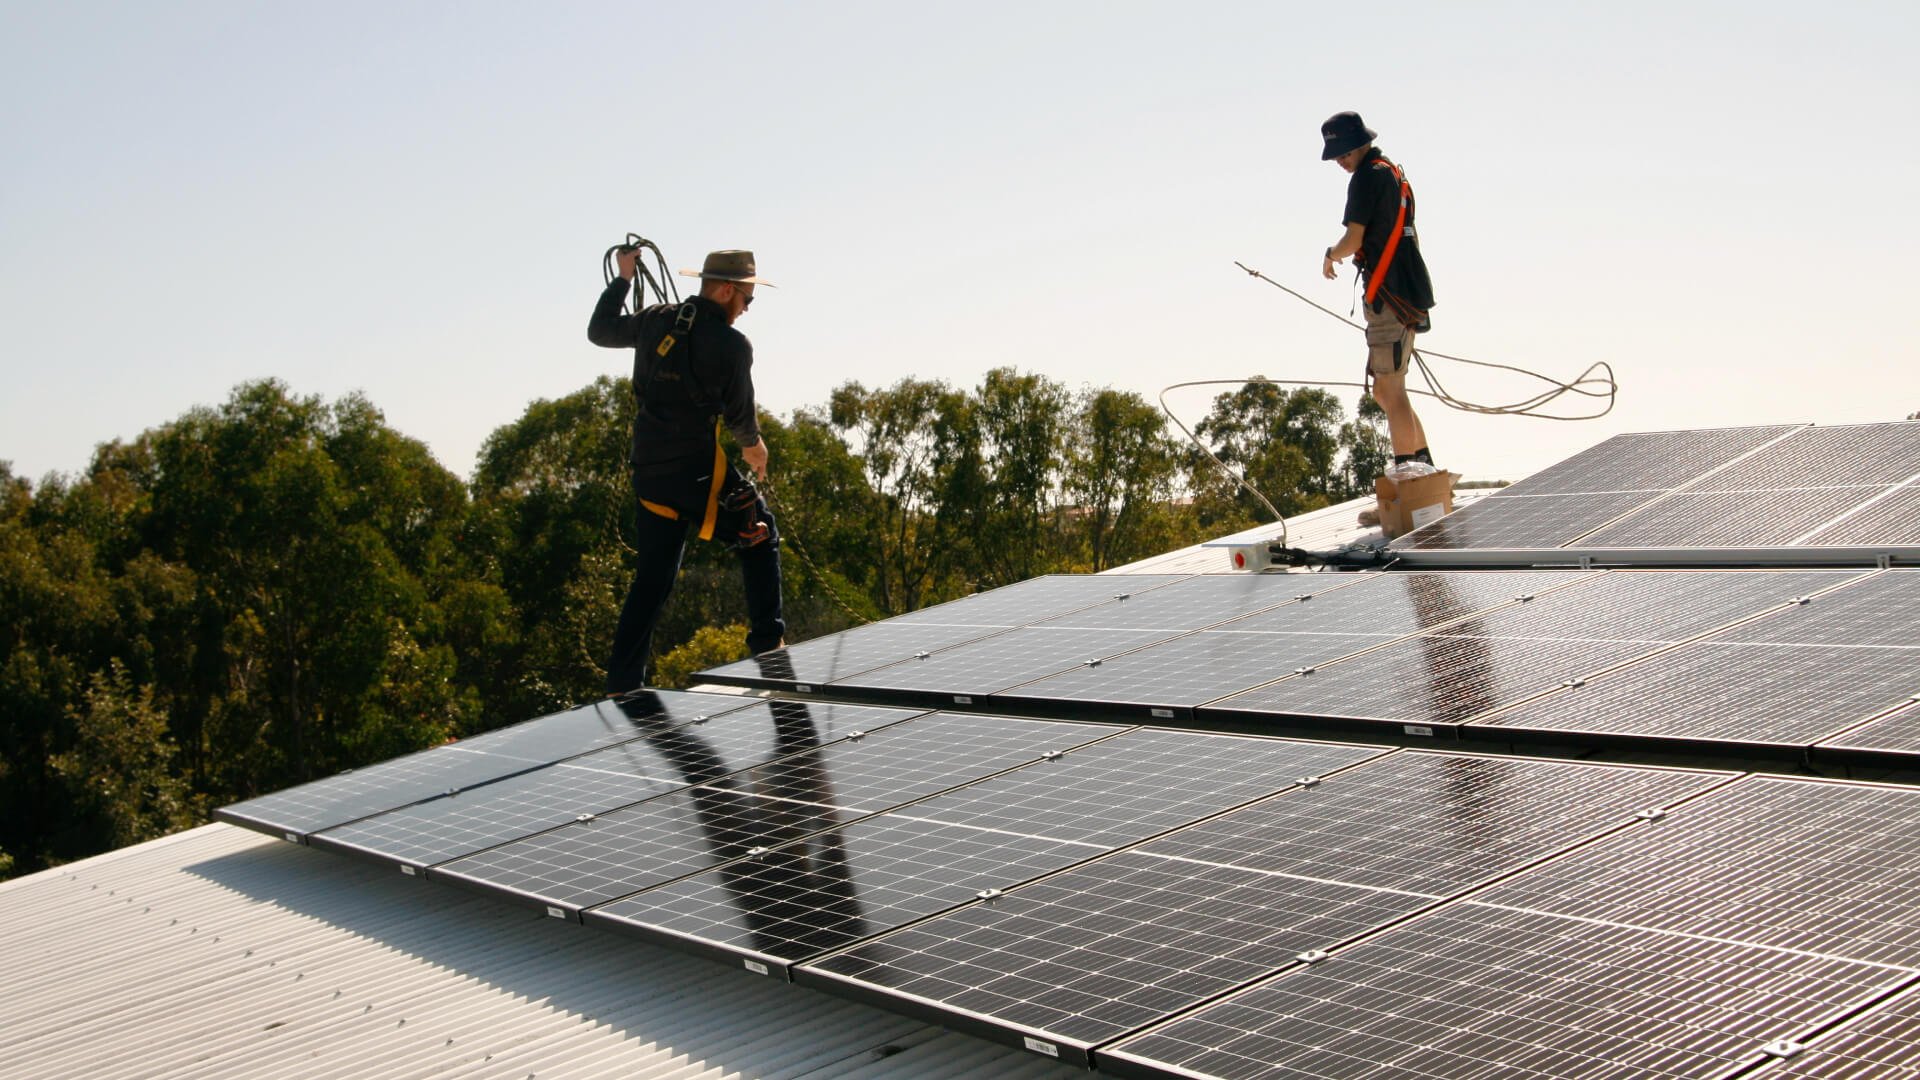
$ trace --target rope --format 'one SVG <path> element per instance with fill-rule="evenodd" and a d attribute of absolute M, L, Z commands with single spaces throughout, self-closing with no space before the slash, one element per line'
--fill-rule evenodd
<path fill-rule="evenodd" d="M 636 314 L 646 306 L 646 298 L 649 288 L 658 303 L 680 303 L 677 286 L 669 271 L 663 254 L 656 244 L 629 231 L 623 243 L 610 247 L 603 255 L 603 284 L 610 285 L 616 279 L 617 255 L 630 250 L 638 250 L 630 313 Z M 646 263 L 647 253 L 651 253 L 658 272 L 657 279 Z"/>
<path fill-rule="evenodd" d="M 797 536 L 790 532 L 783 532 L 782 541 L 792 548 L 816 580 L 840 609 L 858 626 L 871 621 L 853 610 L 847 602 L 834 587 L 831 581 L 814 563 L 797 540 Z M 770 504 L 778 509 L 781 514 L 791 523 L 792 517 L 786 504 L 779 500 L 770 481 L 764 477 L 759 480 L 759 486 Z"/>
<path fill-rule="evenodd" d="M 1429 389 L 1407 388 L 1409 393 L 1432 397 L 1453 409 L 1485 415 L 1517 415 L 1564 421 L 1597 419 L 1613 411 L 1619 386 L 1610 365 L 1603 361 L 1595 362 L 1571 382 L 1562 382 L 1536 372 L 1514 366 L 1474 360 L 1416 347 L 1411 357 Z M 1507 404 L 1489 405 L 1467 401 L 1448 391 L 1426 362 L 1429 356 L 1472 366 L 1512 372 L 1545 382 L 1551 387 L 1529 398 Z M 1165 400 L 1170 391 L 1194 386 L 1262 384 L 1323 387 L 1342 386 L 1371 390 L 1367 382 L 1335 380 L 1284 380 L 1255 375 L 1245 379 L 1196 380 L 1168 385 L 1158 396 L 1164 412 L 1198 449 L 1240 488 L 1257 498 L 1281 527 L 1280 544 L 1287 547 L 1287 532 L 1284 516 L 1245 477 L 1224 463 L 1175 413 Z M 1597 412 L 1578 415 L 1559 415 L 1538 410 L 1569 393 L 1591 398 L 1606 398 L 1606 405 Z M 1365 332 L 1365 326 L 1324 306 L 1237 260 L 1235 266 L 1352 328 Z"/>
<path fill-rule="evenodd" d="M 1407 392 L 1436 398 L 1450 408 L 1485 415 L 1524 415 L 1544 419 L 1570 421 L 1596 419 L 1611 413 L 1617 397 L 1618 385 L 1611 366 L 1603 361 L 1596 361 L 1571 382 L 1562 382 L 1542 374 L 1515 366 L 1480 361 L 1415 347 L 1412 359 L 1430 389 L 1422 390 L 1409 386 Z M 1427 356 L 1473 366 L 1512 372 L 1547 383 L 1551 388 L 1526 399 L 1505 405 L 1487 405 L 1467 401 L 1446 390 L 1427 363 Z M 1543 406 L 1569 393 L 1594 398 L 1606 398 L 1606 405 L 1600 411 L 1578 415 L 1559 415 L 1537 411 Z M 1235 265 L 1250 275 L 1268 283 L 1350 327 L 1364 331 L 1364 325 L 1331 310 L 1237 260 Z M 1264 380 L 1295 385 L 1367 387 L 1363 382 Z M 1596 378 L 1595 371 L 1604 373 Z"/>

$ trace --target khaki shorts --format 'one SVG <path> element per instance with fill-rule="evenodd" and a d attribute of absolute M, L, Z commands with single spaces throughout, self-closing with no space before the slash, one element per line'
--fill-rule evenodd
<path fill-rule="evenodd" d="M 1401 322 L 1390 305 L 1381 300 L 1379 312 L 1363 302 L 1362 307 L 1365 314 L 1368 349 L 1368 372 L 1376 377 L 1404 373 L 1410 363 L 1415 340 L 1415 330 Z"/>

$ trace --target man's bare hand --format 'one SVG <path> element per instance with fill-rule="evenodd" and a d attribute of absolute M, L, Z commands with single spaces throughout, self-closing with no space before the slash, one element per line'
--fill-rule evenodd
<path fill-rule="evenodd" d="M 616 252 L 617 272 L 619 277 L 630 281 L 636 276 L 636 265 L 640 251 L 636 248 L 623 248 Z"/>
<path fill-rule="evenodd" d="M 764 480 L 767 474 L 768 458 L 768 452 L 763 439 L 752 446 L 742 448 L 741 454 L 743 459 L 752 469 L 758 478 Z"/>
<path fill-rule="evenodd" d="M 1337 279 L 1338 274 L 1336 260 L 1332 258 L 1330 252 L 1323 260 L 1323 277 L 1329 280 Z"/>

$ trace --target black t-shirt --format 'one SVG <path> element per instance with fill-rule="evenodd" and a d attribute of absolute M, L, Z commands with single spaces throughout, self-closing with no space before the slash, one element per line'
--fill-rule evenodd
<path fill-rule="evenodd" d="M 1370 282 L 1395 224 L 1399 212 L 1400 184 L 1378 148 L 1371 149 L 1350 178 L 1342 223 L 1364 225 L 1363 243 L 1355 261 Z M 1432 285 L 1415 235 L 1402 235 L 1382 287 L 1422 311 L 1433 306 Z M 1414 227 L 1416 203 L 1410 191 L 1404 228 L 1410 230 Z"/>

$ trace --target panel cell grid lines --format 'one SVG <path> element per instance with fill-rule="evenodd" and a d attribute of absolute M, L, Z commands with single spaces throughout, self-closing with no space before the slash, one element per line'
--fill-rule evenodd
<path fill-rule="evenodd" d="M 1798 595 L 1849 580 L 1845 571 L 1612 571 L 1541 596 L 1532 602 L 1493 609 L 1436 632 L 1411 638 L 1204 706 L 1197 713 L 1255 713 L 1268 716 L 1315 716 L 1397 724 L 1450 725 L 1508 706 L 1600 669 L 1782 605 Z"/>
<path fill-rule="evenodd" d="M 1007 688 L 1158 642 L 1172 636 L 1168 631 L 1068 628 L 1047 626 L 1015 629 L 994 637 L 929 654 L 835 682 L 833 688 L 895 693 L 904 697 L 925 696 L 965 704 Z"/>
<path fill-rule="evenodd" d="M 574 821 L 582 814 L 597 815 L 683 787 L 714 781 L 729 773 L 754 767 L 852 730 L 878 728 L 916 716 L 913 711 L 833 704 L 778 701 L 757 703 L 704 722 L 659 728 L 648 735 L 527 773 L 341 826 L 312 836 L 314 845 L 395 861 L 403 866 L 424 867 Z"/>
<path fill-rule="evenodd" d="M 1054 616 L 1125 597 L 1141 597 L 1164 586 L 1186 580 L 1187 575 L 1131 575 L 1124 577 L 1096 575 L 1047 575 L 901 615 L 888 621 L 898 624 L 926 623 L 1010 627 L 1032 624 Z"/>
<path fill-rule="evenodd" d="M 1478 895 L 1478 901 L 1568 917 L 1920 971 L 1920 911 L 1910 901 L 1920 890 L 1920 790 L 1868 784 L 1750 776 L 1675 809 L 1664 820 L 1616 835 Z"/>
<path fill-rule="evenodd" d="M 1920 422 L 1801 429 L 1727 468 L 1692 482 L 1664 500 L 1580 540 L 1580 546 L 1767 546 L 1810 542 L 1815 535 L 1853 515 L 1848 512 L 1887 495 L 1920 475 Z M 1896 543 L 1915 539 L 1891 535 L 1869 536 L 1855 532 L 1853 543 Z"/>
<path fill-rule="evenodd" d="M 1148 591 L 1048 619 L 1038 626 L 1166 631 L 1170 633 L 1192 631 L 1295 601 L 1300 597 L 1322 592 L 1328 594 L 1352 586 L 1360 579 L 1290 574 L 1227 574 L 1198 576 Z"/>
<path fill-rule="evenodd" d="M 1819 748 L 1873 752 L 1879 754 L 1920 755 L 1920 704 L 1911 704 L 1898 711 L 1822 742 Z M 1920 695 L 1915 695 L 1914 702 L 1920 702 Z"/>
<path fill-rule="evenodd" d="M 217 819 L 290 839 L 303 839 L 313 832 L 527 771 L 575 755 L 637 737 L 665 725 L 688 722 L 695 716 L 716 715 L 753 703 L 739 699 L 668 691 L 637 696 L 620 703 L 605 701 L 513 725 L 453 744 L 437 747 L 220 808 L 214 815 Z"/>
<path fill-rule="evenodd" d="M 800 960 L 999 890 L 1293 784 L 1298 778 L 1354 764 L 1387 748 L 1146 730 L 1136 731 L 850 825 L 841 834 L 828 859 L 800 850 L 770 853 L 724 874 L 711 872 L 633 895 L 586 913 L 586 921 L 781 961 Z"/>
<path fill-rule="evenodd" d="M 1720 1077 L 1762 1058 L 1762 1046 L 1804 1034 L 1813 1024 L 1897 986 L 1907 973 L 1875 965 L 1469 903 L 1454 903 L 1167 1024 L 1100 1051 L 1100 1067 L 1119 1073 L 1177 1068 L 1187 1075 L 1233 1079 L 1272 1076 L 1381 1080 L 1478 1080 L 1489 1076 L 1591 1080 Z"/>
<path fill-rule="evenodd" d="M 1630 820 L 1634 813 L 1702 790 L 1732 775 L 1557 763 L 1522 759 L 1408 752 L 1383 757 L 1143 845 L 1010 891 L 993 902 L 961 908 L 796 970 L 796 978 L 915 998 L 1003 1025 L 1015 1039 L 1035 1038 L 1074 1050 L 1065 1057 L 1082 1061 L 1089 1048 L 1283 968 L 1303 952 L 1326 948 L 1433 904 L 1437 900 Z"/>
<path fill-rule="evenodd" d="M 741 856 L 755 847 L 771 846 L 1010 768 L 1123 731 L 1114 727 L 992 717 L 956 718 L 935 715 L 903 721 L 859 738 L 845 738 L 709 784 L 674 792 L 444 863 L 429 870 L 430 876 L 568 913 Z"/>
<path fill-rule="evenodd" d="M 1891 1002 L 1877 1006 L 1812 1041 L 1801 1053 L 1756 1076 L 1771 1080 L 1913 1080 L 1920 1075 L 1920 995 L 1910 992 Z"/>

